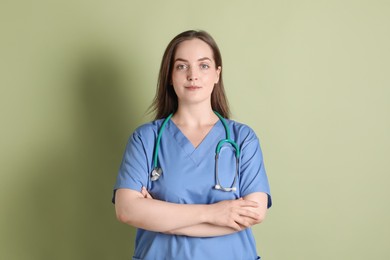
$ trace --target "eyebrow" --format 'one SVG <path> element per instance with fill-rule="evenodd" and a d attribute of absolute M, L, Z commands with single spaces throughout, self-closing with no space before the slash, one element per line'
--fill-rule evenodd
<path fill-rule="evenodd" d="M 207 60 L 211 62 L 213 61 L 211 59 L 207 57 L 204 57 L 197 60 L 198 61 L 203 61 Z M 176 58 L 174 62 L 180 61 L 184 62 L 188 62 L 188 60 L 181 58 Z"/>

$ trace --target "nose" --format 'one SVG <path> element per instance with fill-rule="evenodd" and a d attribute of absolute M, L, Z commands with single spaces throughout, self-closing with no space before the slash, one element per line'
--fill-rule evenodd
<path fill-rule="evenodd" d="M 188 70 L 188 72 L 187 77 L 188 81 L 193 81 L 198 80 L 198 73 L 196 69 L 197 68 L 191 67 Z"/>

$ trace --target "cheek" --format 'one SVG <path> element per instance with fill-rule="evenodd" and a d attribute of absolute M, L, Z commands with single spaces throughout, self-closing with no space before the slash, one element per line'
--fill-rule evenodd
<path fill-rule="evenodd" d="M 209 74 L 209 76 L 208 74 L 206 78 L 205 76 L 205 81 L 209 84 L 207 85 L 214 86 L 218 81 L 218 77 L 215 75 L 214 74 L 212 75 Z"/>
<path fill-rule="evenodd" d="M 186 79 L 184 75 L 180 73 L 174 72 L 173 71 L 171 78 L 171 83 L 176 83 L 174 82 L 178 83 L 181 82 Z"/>
<path fill-rule="evenodd" d="M 219 74 L 217 72 L 213 71 L 213 72 L 210 71 L 208 72 L 204 75 L 204 79 L 208 81 L 207 82 L 213 83 L 214 84 L 218 82 L 219 78 Z"/>

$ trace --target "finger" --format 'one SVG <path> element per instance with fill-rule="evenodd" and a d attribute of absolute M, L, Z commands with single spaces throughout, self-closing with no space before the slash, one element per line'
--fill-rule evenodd
<path fill-rule="evenodd" d="M 253 220 L 246 218 L 239 218 L 241 219 L 237 220 L 237 224 L 240 226 L 240 230 L 250 227 L 255 224 L 254 220 Z"/>
<path fill-rule="evenodd" d="M 147 192 L 146 198 L 153 199 L 153 197 L 149 194 L 151 193 Z"/>
<path fill-rule="evenodd" d="M 146 197 L 147 199 L 148 193 L 145 187 L 142 187 L 141 192 L 141 193 L 145 199 Z"/>
<path fill-rule="evenodd" d="M 145 187 L 142 188 L 142 193 L 145 198 L 149 198 L 152 199 L 152 197 Z"/>
<path fill-rule="evenodd" d="M 235 218 L 235 222 L 240 226 L 240 230 L 242 230 L 246 228 L 248 228 L 256 224 L 257 223 L 256 220 L 248 217 L 243 216 L 239 216 Z"/>
<path fill-rule="evenodd" d="M 260 215 L 255 212 L 254 212 L 250 210 L 243 209 L 239 209 L 237 212 L 240 216 L 247 217 L 252 219 L 257 220 L 260 218 Z"/>
<path fill-rule="evenodd" d="M 229 226 L 235 230 L 237 231 L 241 231 L 242 229 L 241 225 L 235 221 L 232 221 Z"/>
<path fill-rule="evenodd" d="M 239 218 L 241 219 L 237 219 L 236 221 L 237 225 L 240 227 L 240 230 L 244 229 L 250 226 L 248 221 L 247 221 L 243 218 Z"/>
<path fill-rule="evenodd" d="M 255 220 L 248 217 L 242 216 L 238 214 L 236 214 L 232 216 L 232 219 L 229 226 L 235 230 L 238 231 L 240 231 L 244 229 L 253 225 L 254 225 L 255 221 Z"/>
<path fill-rule="evenodd" d="M 240 206 L 243 207 L 255 207 L 255 208 L 259 207 L 259 203 L 255 202 L 256 201 L 244 200 L 239 200 Z"/>

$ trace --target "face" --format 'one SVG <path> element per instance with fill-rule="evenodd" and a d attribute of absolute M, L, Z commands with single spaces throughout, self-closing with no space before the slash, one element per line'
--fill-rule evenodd
<path fill-rule="evenodd" d="M 174 63 L 172 73 L 172 83 L 180 105 L 189 104 L 197 104 L 202 103 L 210 105 L 211 103 L 211 94 L 216 83 L 218 83 L 221 67 L 217 68 L 213 56 L 213 52 L 210 46 L 200 39 L 192 39 L 180 43 L 176 50 L 174 58 Z"/>

